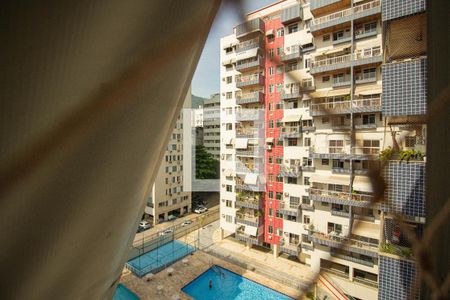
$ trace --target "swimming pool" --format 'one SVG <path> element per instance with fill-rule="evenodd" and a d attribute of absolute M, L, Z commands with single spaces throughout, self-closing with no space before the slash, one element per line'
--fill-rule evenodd
<path fill-rule="evenodd" d="M 243 277 L 235 273 L 214 264 L 212 267 L 181 289 L 184 292 L 196 300 L 207 300 L 211 299 L 220 300 L 276 300 L 292 300 L 293 298 Z M 212 283 L 212 288 L 209 288 L 210 279 Z"/>
<path fill-rule="evenodd" d="M 124 284 L 119 283 L 116 290 L 112 300 L 140 300 L 140 298 L 135 294 L 123 285 Z"/>
<path fill-rule="evenodd" d="M 176 240 L 173 240 L 164 245 L 150 251 L 144 254 L 132 259 L 127 262 L 126 267 L 138 276 L 141 277 L 150 272 L 155 273 L 160 271 L 169 265 L 177 261 L 195 251 L 195 247 L 189 245 Z"/>

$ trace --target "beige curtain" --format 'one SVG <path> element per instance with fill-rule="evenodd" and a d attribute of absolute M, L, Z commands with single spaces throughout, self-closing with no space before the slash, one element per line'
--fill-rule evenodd
<path fill-rule="evenodd" d="M 132 0 L 79 0 L 75 1 L 3 1 L 0 15 L 2 43 L 0 61 L 0 151 L 0 266 L 3 274 L 0 286 L 0 299 L 95 299 L 110 298 L 113 294 L 140 217 L 144 209 L 148 185 L 153 181 L 163 154 L 169 132 L 182 105 L 206 37 L 220 2 L 207 0 Z"/>

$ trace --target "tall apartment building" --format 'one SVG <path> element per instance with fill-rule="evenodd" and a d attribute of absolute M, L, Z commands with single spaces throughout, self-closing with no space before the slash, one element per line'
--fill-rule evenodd
<path fill-rule="evenodd" d="M 191 196 L 191 192 L 187 192 L 183 190 L 183 166 L 190 163 L 190 157 L 185 159 L 183 156 L 183 137 L 184 125 L 189 126 L 192 124 L 183 124 L 183 109 L 176 121 L 174 128 L 170 136 L 170 139 L 153 186 L 145 209 L 145 213 L 153 217 L 153 224 L 155 225 L 163 221 L 167 221 L 170 215 L 177 217 L 185 214 L 191 211 L 192 206 Z M 183 108 L 191 108 L 191 94 L 189 90 L 184 103 Z"/>
<path fill-rule="evenodd" d="M 219 160 L 220 152 L 220 94 L 213 94 L 209 98 L 204 100 L 203 113 L 203 143 L 205 150 L 211 154 L 215 159 Z"/>
<path fill-rule="evenodd" d="M 394 213 L 402 213 L 411 220 L 411 225 L 420 235 L 424 220 L 424 163 L 416 152 L 409 152 L 412 159 L 407 163 L 398 161 L 400 150 L 424 150 L 425 130 L 418 117 L 426 111 L 425 42 L 424 1 L 373 0 L 369 1 L 332 0 L 302 1 L 287 0 L 277 2 L 247 15 L 247 21 L 236 26 L 233 34 L 221 39 L 221 104 L 223 108 L 221 122 L 221 228 L 248 246 L 257 245 L 270 248 L 275 256 L 284 253 L 311 267 L 315 271 L 322 270 L 334 285 L 340 287 L 344 293 L 359 299 L 403 299 L 414 279 L 415 267 L 408 245 L 395 220 Z M 375 196 L 369 175 L 369 171 L 381 167 L 388 186 L 383 204 L 370 205 Z"/>

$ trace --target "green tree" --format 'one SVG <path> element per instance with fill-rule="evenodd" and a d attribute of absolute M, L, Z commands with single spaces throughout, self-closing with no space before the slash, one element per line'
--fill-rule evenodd
<path fill-rule="evenodd" d="M 195 165 L 196 177 L 198 179 L 219 179 L 219 165 L 220 165 L 219 161 L 214 159 L 210 153 L 208 153 L 203 145 L 196 145 L 196 151 L 195 155 L 196 167 Z"/>

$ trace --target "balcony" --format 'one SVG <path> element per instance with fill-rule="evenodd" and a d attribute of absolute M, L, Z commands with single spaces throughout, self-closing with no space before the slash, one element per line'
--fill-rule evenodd
<path fill-rule="evenodd" d="M 290 65 L 289 64 L 285 65 L 285 70 L 286 74 L 288 72 L 296 71 L 300 69 L 300 64 L 295 63 Z"/>
<path fill-rule="evenodd" d="M 338 253 L 335 251 L 330 251 L 331 256 L 352 262 L 360 264 L 366 266 L 371 267 L 375 266 L 374 265 L 373 259 L 369 260 L 370 259 L 363 259 L 356 257 L 348 255 Z"/>
<path fill-rule="evenodd" d="M 333 167 L 332 169 L 332 173 L 335 174 L 343 174 L 347 175 L 351 174 L 351 170 L 347 168 L 341 168 Z"/>
<path fill-rule="evenodd" d="M 299 88 L 294 88 L 288 91 L 282 90 L 282 92 L 280 94 L 280 99 L 283 100 L 292 100 L 296 99 L 301 98 L 303 94 L 302 93 Z"/>
<path fill-rule="evenodd" d="M 246 234 L 242 231 L 236 231 L 235 233 L 235 237 L 236 239 L 247 243 L 247 242 L 254 245 L 259 245 L 260 243 L 257 237 L 252 236 L 248 234 Z"/>
<path fill-rule="evenodd" d="M 329 203 L 341 204 L 346 205 L 350 205 L 358 207 L 365 207 L 369 206 L 373 198 L 373 195 L 367 194 L 352 194 L 350 198 L 350 192 L 343 192 L 314 188 L 310 188 L 309 192 L 311 200 Z"/>
<path fill-rule="evenodd" d="M 381 96 L 374 96 L 374 97 L 359 99 L 354 99 L 352 102 L 351 110 L 350 111 L 354 113 L 359 112 L 380 112 L 382 107 L 381 106 Z"/>
<path fill-rule="evenodd" d="M 293 207 L 283 201 L 280 204 L 279 212 L 284 215 L 286 215 L 298 217 L 300 216 L 300 213 L 299 206 Z"/>
<path fill-rule="evenodd" d="M 236 86 L 239 88 L 249 87 L 261 85 L 264 85 L 264 76 L 259 74 L 251 74 L 253 75 L 241 76 L 237 76 L 236 79 Z"/>
<path fill-rule="evenodd" d="M 349 0 L 315 0 L 310 2 L 310 9 L 312 13 L 316 16 L 319 14 L 322 14 L 324 10 L 335 10 L 343 6 L 351 4 Z"/>
<path fill-rule="evenodd" d="M 375 0 L 370 2 L 359 5 L 353 7 L 320 17 L 316 18 L 312 20 L 310 29 L 312 34 L 322 34 L 328 30 L 332 30 L 338 26 L 342 26 L 350 21 L 368 17 L 374 15 L 381 13 L 381 0 Z"/>
<path fill-rule="evenodd" d="M 301 169 L 303 172 L 315 172 L 315 167 L 313 166 L 302 166 Z"/>
<path fill-rule="evenodd" d="M 372 72 L 370 73 L 363 73 L 356 76 L 355 77 L 355 83 L 357 84 L 361 84 L 375 82 L 377 81 L 376 74 L 376 72 Z"/>
<path fill-rule="evenodd" d="M 236 149 L 236 155 L 239 156 L 258 157 L 262 157 L 264 153 L 264 150 L 259 148 L 250 148 L 248 149 Z"/>
<path fill-rule="evenodd" d="M 306 250 L 313 251 L 314 249 L 313 245 L 303 242 L 301 244 L 301 248 Z"/>
<path fill-rule="evenodd" d="M 350 123 L 344 122 L 339 121 L 341 120 L 334 120 L 333 119 L 331 127 L 333 129 L 331 130 L 338 131 L 340 130 L 347 131 L 351 129 L 351 127 Z"/>
<path fill-rule="evenodd" d="M 280 173 L 282 176 L 289 177 L 298 178 L 301 174 L 301 167 L 299 166 L 288 166 L 282 165 L 280 169 Z"/>
<path fill-rule="evenodd" d="M 280 136 L 282 138 L 298 138 L 300 137 L 302 132 L 301 130 L 301 126 L 295 126 L 289 127 L 291 126 L 287 126 L 282 128 Z"/>
<path fill-rule="evenodd" d="M 236 53 L 240 53 L 248 50 L 260 48 L 264 48 L 264 40 L 262 37 L 259 37 L 252 39 L 241 42 L 237 44 L 236 49 Z M 238 54 L 237 59 L 239 59 L 239 55 Z"/>
<path fill-rule="evenodd" d="M 265 185 L 263 184 L 258 183 L 254 185 L 241 183 L 236 183 L 235 187 L 236 187 L 237 190 L 239 190 L 253 192 L 261 192 L 265 190 Z"/>
<path fill-rule="evenodd" d="M 354 31 L 355 37 L 356 40 L 368 37 L 377 35 L 377 29 L 375 28 L 371 28 L 373 29 L 366 30 L 363 28 L 362 28 Z"/>
<path fill-rule="evenodd" d="M 350 76 L 340 76 L 338 77 L 333 77 L 332 87 L 334 88 L 338 87 L 349 86 L 351 85 L 351 81 Z"/>
<path fill-rule="evenodd" d="M 257 68 L 264 68 L 264 59 L 258 56 L 256 59 L 251 60 L 245 59 L 247 60 L 238 60 L 236 64 L 236 70 L 239 71 L 248 71 Z"/>
<path fill-rule="evenodd" d="M 331 213 L 331 215 L 336 216 L 348 218 L 350 217 L 350 213 L 348 211 L 334 210 L 332 208 Z"/>
<path fill-rule="evenodd" d="M 344 34 L 344 35 L 337 38 L 334 38 L 333 36 L 332 44 L 335 45 L 346 43 L 351 41 L 351 35 L 348 33 Z"/>
<path fill-rule="evenodd" d="M 256 227 L 258 227 L 260 222 L 260 217 L 255 214 L 245 213 L 240 213 L 238 210 L 236 213 L 236 223 L 240 223 L 246 225 Z"/>
<path fill-rule="evenodd" d="M 426 10 L 426 0 L 382 0 L 382 20 L 383 22 L 411 15 L 417 14 Z"/>
<path fill-rule="evenodd" d="M 283 242 L 281 243 L 280 244 L 280 251 L 293 256 L 298 256 L 300 253 L 300 245 L 299 243 L 295 243 Z"/>
<path fill-rule="evenodd" d="M 259 209 L 260 207 L 260 202 L 259 197 L 255 196 L 250 196 L 243 194 L 242 195 L 238 195 L 236 198 L 236 204 L 235 202 L 236 207 L 240 207 L 254 209 Z"/>
<path fill-rule="evenodd" d="M 316 232 L 310 232 L 310 239 L 315 243 L 332 248 L 336 248 L 376 258 L 378 257 L 378 245 L 376 245 L 345 237 L 339 235 L 335 235 L 327 234 L 315 231 Z"/>
<path fill-rule="evenodd" d="M 240 39 L 252 33 L 258 32 L 260 33 L 264 33 L 264 22 L 263 20 L 259 18 L 255 18 L 255 19 L 250 20 L 240 24 L 236 27 L 236 36 L 239 40 Z"/>
<path fill-rule="evenodd" d="M 302 210 L 309 211 L 314 211 L 314 205 L 303 203 L 301 205 L 300 203 L 300 207 Z"/>
<path fill-rule="evenodd" d="M 382 65 L 382 90 L 383 104 L 382 111 L 384 116 L 414 116 L 427 114 L 427 59 L 423 57 L 417 59 L 387 64 Z"/>
<path fill-rule="evenodd" d="M 297 4 L 286 8 L 282 10 L 280 19 L 282 24 L 286 25 L 287 24 L 301 20 L 303 16 L 302 10 L 301 6 Z"/>
<path fill-rule="evenodd" d="M 326 102 L 330 100 L 329 98 L 316 98 L 314 103 L 311 104 L 311 110 L 310 112 L 311 116 L 319 116 L 326 115 L 339 114 L 363 112 L 377 112 L 381 111 L 381 96 L 376 96 L 368 98 L 360 99 L 355 99 L 351 101 L 347 100 L 343 101 Z"/>
<path fill-rule="evenodd" d="M 239 138 L 258 138 L 263 135 L 263 130 L 256 128 L 248 127 L 244 127 L 246 128 L 237 128 L 236 133 L 236 137 Z"/>
<path fill-rule="evenodd" d="M 250 93 L 245 93 L 236 95 L 236 104 L 240 105 L 258 103 L 264 103 L 264 93 L 262 92 L 252 92 Z"/>
<path fill-rule="evenodd" d="M 245 109 L 247 110 L 239 111 L 236 114 L 236 120 L 239 121 L 252 121 L 261 120 L 263 123 L 264 119 L 264 116 L 260 111 L 259 109 L 251 110 L 253 109 Z M 216 123 L 220 122 L 218 121 L 220 120 L 216 120 Z"/>
<path fill-rule="evenodd" d="M 300 46 L 291 46 L 290 49 L 291 50 L 289 53 L 283 52 L 280 56 L 280 60 L 284 62 L 290 62 L 288 61 L 298 60 L 302 58 L 302 52 Z"/>
<path fill-rule="evenodd" d="M 348 68 L 352 66 L 358 66 L 370 64 L 381 63 L 382 61 L 382 54 L 380 46 L 375 46 L 375 47 L 363 49 L 356 50 L 355 53 L 346 54 L 338 56 L 327 58 L 318 59 L 311 62 L 310 74 L 315 74 Z"/>

